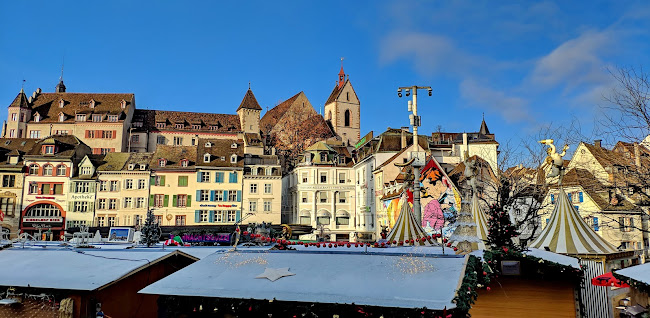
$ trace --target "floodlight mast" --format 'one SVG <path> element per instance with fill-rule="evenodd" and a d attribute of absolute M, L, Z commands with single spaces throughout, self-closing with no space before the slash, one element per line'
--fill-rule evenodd
<path fill-rule="evenodd" d="M 417 114 L 417 91 L 426 89 L 429 96 L 432 96 L 432 88 L 429 86 L 411 86 L 407 87 L 399 87 L 397 91 L 400 98 L 402 97 L 402 91 L 404 91 L 407 98 L 412 94 L 412 101 L 409 101 L 408 106 L 410 124 L 413 128 L 413 144 L 414 150 L 410 154 L 412 159 L 413 159 L 412 164 L 414 176 L 413 185 L 413 210 L 415 218 L 420 225 L 422 224 L 422 215 L 420 197 L 420 168 L 425 165 L 425 158 L 426 154 L 419 151 L 418 132 L 418 127 L 421 126 L 421 118 Z"/>

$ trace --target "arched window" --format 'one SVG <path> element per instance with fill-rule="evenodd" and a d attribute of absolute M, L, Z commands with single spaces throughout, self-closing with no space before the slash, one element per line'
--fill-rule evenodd
<path fill-rule="evenodd" d="M 327 120 L 331 121 L 332 119 L 332 113 L 330 110 L 328 113 Z"/>
<path fill-rule="evenodd" d="M 53 166 L 50 164 L 46 164 L 43 169 L 44 172 L 43 172 L 45 176 L 52 176 L 53 174 Z"/>
<path fill-rule="evenodd" d="M 25 216 L 38 217 L 62 217 L 61 211 L 59 208 L 51 204 L 38 204 L 31 207 L 25 214 Z"/>
<path fill-rule="evenodd" d="M 39 167 L 37 164 L 31 164 L 29 167 L 29 174 L 32 175 L 38 175 Z"/>
<path fill-rule="evenodd" d="M 56 174 L 58 176 L 65 176 L 66 172 L 66 166 L 64 165 L 59 165 L 58 167 L 57 165 Z"/>
<path fill-rule="evenodd" d="M 350 110 L 346 110 L 344 114 L 344 126 L 349 127 L 350 125 Z"/>

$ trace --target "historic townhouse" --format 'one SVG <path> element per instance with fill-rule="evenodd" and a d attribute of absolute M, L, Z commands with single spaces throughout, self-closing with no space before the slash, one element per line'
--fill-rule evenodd
<path fill-rule="evenodd" d="M 466 152 L 469 157 L 476 156 L 480 157 L 488 162 L 494 174 L 498 173 L 498 159 L 497 161 L 499 143 L 495 140 L 495 135 L 490 132 L 484 119 L 483 118 L 478 132 L 459 133 L 437 132 L 432 133 L 429 145 L 431 153 L 447 172 L 450 172 L 455 166 L 463 161 Z"/>
<path fill-rule="evenodd" d="M 97 168 L 102 162 L 104 155 L 86 155 L 79 163 L 77 167 L 79 173 L 70 179 L 70 183 L 67 199 L 68 211 L 66 228 L 77 227 L 84 225 L 89 226 L 93 224 L 95 208 L 95 202 L 97 186 L 96 182 L 97 178 L 96 172 Z"/>
<path fill-rule="evenodd" d="M 242 141 L 215 139 L 201 139 L 197 148 L 196 175 L 192 183 L 196 193 L 194 211 L 194 215 L 191 220 L 192 224 L 208 225 L 225 224 L 233 224 L 249 217 L 249 214 L 254 215 L 258 212 L 249 210 L 242 203 L 242 190 L 244 166 L 244 147 Z"/>
<path fill-rule="evenodd" d="M 92 213 L 86 212 L 71 212 L 68 203 L 68 195 L 73 177 L 82 176 L 93 176 L 92 170 L 78 168 L 79 163 L 91 153 L 91 148 L 86 145 L 74 136 L 64 135 L 56 135 L 36 141 L 33 147 L 24 155 L 24 162 L 26 171 L 23 192 L 23 207 L 20 224 L 21 230 L 32 234 L 44 229 L 52 231 L 55 238 L 59 238 L 66 228 L 66 224 L 75 225 L 87 220 L 89 214 L 92 221 Z"/>
<path fill-rule="evenodd" d="M 24 164 L 23 159 L 25 152 L 31 150 L 37 140 L 18 138 L 15 139 L 3 138 L 0 141 L 0 177 L 1 181 L 0 194 L 0 228 L 5 234 L 8 233 L 10 238 L 15 238 L 19 233 L 20 213 L 22 210 L 22 204 L 24 177 Z"/>
<path fill-rule="evenodd" d="M 127 151 L 128 141 L 128 133 L 135 108 L 135 99 L 134 94 L 76 93 L 67 93 L 62 79 L 57 86 L 54 93 L 43 93 L 39 87 L 31 96 L 27 97 L 22 89 L 18 95 L 8 107 L 8 119 L 2 136 L 9 138 L 31 138 L 38 139 L 53 135 L 73 135 L 92 148 L 92 154 L 104 154 L 110 152 Z"/>
<path fill-rule="evenodd" d="M 350 240 L 355 241 L 358 230 L 355 225 L 357 216 L 355 212 L 355 178 L 352 166 L 352 158 L 347 148 L 342 142 L 334 140 L 317 142 L 305 150 L 301 156 L 298 164 L 289 174 L 284 177 L 283 186 L 283 192 L 288 203 L 285 207 L 292 216 L 292 223 L 312 226 L 317 229 L 313 234 L 307 235 L 304 239 L 318 239 L 346 241 Z"/>
<path fill-rule="evenodd" d="M 152 157 L 152 153 L 111 153 L 106 155 L 97 170 L 97 197 L 95 205 L 95 226 L 139 226 L 143 224 L 148 209 L 150 176 L 149 165 Z"/>
<path fill-rule="evenodd" d="M 193 200 L 197 200 L 195 195 L 197 150 L 197 146 L 177 146 L 159 145 L 148 163 L 151 170 L 149 199 L 148 206 L 152 209 L 159 225 L 188 225 L 195 224 L 194 209 L 198 204 Z"/>
<path fill-rule="evenodd" d="M 244 156 L 243 199 L 242 205 L 244 209 L 253 214 L 244 221 L 247 223 L 258 223 L 263 222 L 275 224 L 286 223 L 290 222 L 288 216 L 281 213 L 282 189 L 282 182 L 281 169 L 278 157 L 274 155 L 251 155 L 247 153 Z"/>

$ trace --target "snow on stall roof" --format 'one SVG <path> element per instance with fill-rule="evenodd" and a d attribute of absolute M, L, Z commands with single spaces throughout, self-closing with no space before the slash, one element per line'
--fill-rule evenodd
<path fill-rule="evenodd" d="M 61 248 L 57 249 L 23 249 L 13 248 L 0 251 L 0 286 L 29 287 L 77 290 L 95 290 L 119 279 L 139 268 L 177 252 L 173 250 L 158 250 L 148 251 L 144 249 L 128 250 L 78 250 Z"/>
<path fill-rule="evenodd" d="M 637 265 L 615 271 L 616 274 L 619 274 L 644 283 L 650 285 L 650 262 L 645 264 Z"/>
<path fill-rule="evenodd" d="M 529 255 L 543 259 L 552 262 L 567 266 L 570 266 L 577 269 L 580 269 L 579 263 L 577 258 L 556 253 L 539 249 L 534 248 L 530 248 L 527 250 L 523 251 L 524 254 Z M 474 250 L 470 254 L 478 257 L 483 258 L 484 250 Z"/>
<path fill-rule="evenodd" d="M 165 295 L 249 299 L 259 299 L 302 302 L 339 303 L 402 308 L 415 308 L 426 307 L 431 309 L 456 308 L 452 301 L 462 279 L 467 257 L 438 257 L 422 254 L 368 254 L 340 251 L 331 253 L 304 251 L 265 251 L 240 249 L 239 251 L 212 254 L 143 289 L 139 293 Z M 268 268 L 281 268 L 288 267 L 293 276 L 284 277 L 274 282 L 267 279 L 255 279 Z"/>

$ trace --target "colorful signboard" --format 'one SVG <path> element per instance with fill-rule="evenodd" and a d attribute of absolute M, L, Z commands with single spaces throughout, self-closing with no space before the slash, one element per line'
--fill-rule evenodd
<path fill-rule="evenodd" d="M 128 242 L 133 241 L 133 235 L 134 233 L 132 228 L 124 227 L 111 227 L 109 231 L 109 235 L 108 240 L 110 242 Z"/>
<path fill-rule="evenodd" d="M 219 233 L 217 234 L 186 234 L 181 236 L 183 242 L 188 243 L 231 243 L 231 233 Z"/>

